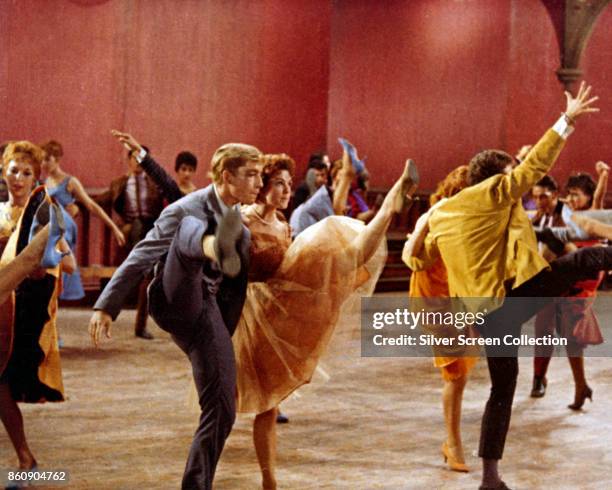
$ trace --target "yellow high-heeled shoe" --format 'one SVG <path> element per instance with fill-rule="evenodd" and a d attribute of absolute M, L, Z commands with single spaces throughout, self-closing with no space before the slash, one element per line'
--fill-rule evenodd
<path fill-rule="evenodd" d="M 451 453 L 446 442 L 444 442 L 441 449 L 444 458 L 444 462 L 448 465 L 450 470 L 460 472 L 466 472 L 466 473 L 470 471 L 469 467 L 464 463 L 458 461 L 456 457 Z"/>

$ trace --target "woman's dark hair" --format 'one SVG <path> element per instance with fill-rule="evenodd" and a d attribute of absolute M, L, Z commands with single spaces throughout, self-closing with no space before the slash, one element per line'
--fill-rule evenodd
<path fill-rule="evenodd" d="M 178 171 L 181 165 L 186 165 L 196 170 L 198 161 L 196 156 L 192 153 L 188 151 L 184 151 L 179 153 L 176 157 L 175 164 L 175 172 L 179 172 Z"/>
<path fill-rule="evenodd" d="M 592 200 L 597 186 L 596 183 L 589 173 L 578 173 L 569 177 L 568 182 L 567 180 L 566 188 L 568 191 L 572 188 L 580 189 L 585 194 L 590 197 L 589 206 L 592 204 Z"/>
<path fill-rule="evenodd" d="M 40 146 L 47 156 L 52 156 L 59 160 L 63 155 L 63 147 L 58 141 L 54 140 L 50 140 L 40 145 Z"/>
<path fill-rule="evenodd" d="M 270 186 L 270 182 L 273 176 L 280 171 L 287 170 L 292 177 L 294 176 L 295 168 L 295 161 L 286 154 L 265 154 L 262 158 L 263 167 L 261 175 L 263 186 L 260 190 L 257 199 L 258 202 L 265 202 L 265 196 L 269 190 Z"/>

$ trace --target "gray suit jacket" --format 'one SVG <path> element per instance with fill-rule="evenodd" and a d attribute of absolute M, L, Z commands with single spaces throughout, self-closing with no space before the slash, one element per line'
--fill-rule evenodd
<path fill-rule="evenodd" d="M 166 256 L 178 225 L 185 216 L 193 216 L 206 223 L 207 233 L 213 234 L 221 217 L 221 210 L 212 185 L 194 192 L 166 207 L 144 239 L 136 245 L 127 258 L 116 271 L 96 302 L 93 309 L 105 311 L 115 320 L 121 309 L 124 300 L 131 290 L 137 286 L 145 275 L 152 269 L 157 262 Z M 239 319 L 246 294 L 250 239 L 250 231 L 244 226 L 239 249 L 242 262 L 241 273 L 235 278 L 224 277 L 217 292 L 217 301 L 228 329 L 232 333 Z"/>

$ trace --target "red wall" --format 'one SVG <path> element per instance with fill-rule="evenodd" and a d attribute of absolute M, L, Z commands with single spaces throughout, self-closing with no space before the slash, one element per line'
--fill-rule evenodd
<path fill-rule="evenodd" d="M 559 52 L 552 22 L 541 0 L 335 0 L 207 0 L 5 0 L 0 3 L 0 139 L 59 139 L 66 146 L 65 169 L 78 175 L 88 187 L 101 187 L 125 169 L 120 160 L 121 149 L 107 133 L 112 127 L 131 131 L 171 168 L 175 153 L 186 148 L 196 152 L 206 167 L 214 148 L 230 140 L 249 142 L 268 152 L 285 151 L 303 165 L 310 152 L 327 146 L 334 158 L 340 155 L 336 137 L 344 134 L 368 157 L 374 185 L 388 185 L 398 173 L 405 157 L 414 157 L 422 170 L 424 188 L 432 188 L 448 171 L 485 147 L 498 147 L 513 152 L 524 143 L 535 141 L 563 108 L 562 89 L 554 73 L 559 65 Z M 601 97 L 602 113 L 581 122 L 553 174 L 563 180 L 572 168 L 590 169 L 596 159 L 610 160 L 612 145 L 612 62 L 612 7 L 608 7 L 596 26 L 581 63 L 586 77 Z M 207 182 L 203 168 L 196 181 L 200 184 Z"/>
<path fill-rule="evenodd" d="M 202 161 L 197 182 L 202 185 L 213 150 L 227 141 L 248 142 L 267 152 L 285 151 L 302 163 L 314 149 L 325 147 L 327 127 L 327 100 L 331 5 L 327 0 L 291 1 L 284 0 L 184 1 L 168 0 L 3 0 L 0 4 L 0 139 L 57 139 L 65 145 L 64 169 L 78 176 L 87 187 L 105 187 L 112 177 L 125 173 L 125 166 L 120 161 L 122 149 L 109 135 L 111 127 L 130 131 L 171 169 L 175 154 L 184 149 L 194 151 Z"/>
<path fill-rule="evenodd" d="M 454 167 L 467 162 L 478 151 L 485 148 L 501 148 L 513 153 L 523 144 L 535 142 L 564 108 L 563 90 L 555 75 L 559 62 L 559 50 L 552 22 L 541 0 L 514 0 L 509 2 L 464 0 L 460 1 L 436 0 L 387 1 L 346 0 L 335 3 L 332 25 L 328 143 L 336 157 L 339 153 L 335 138 L 341 134 L 350 139 L 368 158 L 374 185 L 388 185 L 397 176 L 406 157 L 415 158 L 423 176 L 423 187 L 430 189 Z M 608 6 L 596 26 L 582 61 L 585 77 L 601 98 L 601 114 L 581 120 L 553 174 L 563 182 L 572 168 L 592 171 L 595 160 L 612 160 L 612 57 L 612 8 Z"/>

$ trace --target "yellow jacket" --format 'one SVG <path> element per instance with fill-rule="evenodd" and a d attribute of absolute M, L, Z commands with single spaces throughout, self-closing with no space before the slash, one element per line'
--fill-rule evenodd
<path fill-rule="evenodd" d="M 448 271 L 449 293 L 453 297 L 503 298 L 506 292 L 505 287 L 506 282 L 514 289 L 547 267 L 548 263 L 538 254 L 536 238 L 529 219 L 522 207 L 521 198 L 529 189 L 549 171 L 564 145 L 564 139 L 551 128 L 539 141 L 521 164 L 514 168 L 510 174 L 495 175 L 476 185 L 467 188 L 448 200 L 435 210 L 429 220 L 429 232 L 420 253 L 414 257 L 405 257 L 406 264 L 413 270 L 425 270 L 441 256 Z"/>

